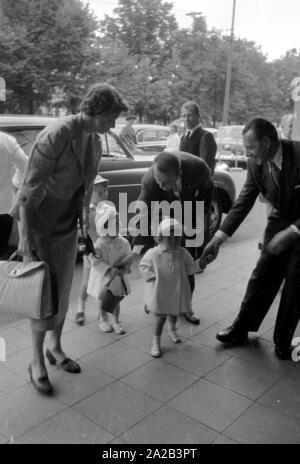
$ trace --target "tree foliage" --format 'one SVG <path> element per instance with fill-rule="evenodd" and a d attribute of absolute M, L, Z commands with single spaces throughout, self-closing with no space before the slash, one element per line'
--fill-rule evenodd
<path fill-rule="evenodd" d="M 94 59 L 97 24 L 96 20 L 86 7 L 78 0 L 14 0 L 0 0 L 1 21 L 0 40 L 0 75 L 6 80 L 9 98 L 8 107 L 21 112 L 34 112 L 38 106 L 50 100 L 56 86 L 70 94 L 77 91 L 80 86 L 84 87 L 88 76 L 87 72 Z"/>
<path fill-rule="evenodd" d="M 41 105 L 62 104 L 70 109 L 78 104 L 88 85 L 96 81 L 108 81 L 120 88 L 141 120 L 168 122 L 180 116 L 180 107 L 185 100 L 192 99 L 199 103 L 203 125 L 216 126 L 222 119 L 229 41 L 229 37 L 214 29 L 209 30 L 204 16 L 198 13 L 190 13 L 191 26 L 183 29 L 178 27 L 173 11 L 173 4 L 162 0 L 120 0 L 112 15 L 98 22 L 88 8 L 79 0 L 0 0 L 0 76 L 6 80 L 8 92 L 5 110 L 12 112 L 36 112 Z M 300 73 L 300 54 L 295 49 L 271 63 L 254 42 L 233 38 L 233 60 L 229 118 L 231 123 L 242 124 L 251 118 L 259 115 L 278 122 L 285 113 L 291 111 L 291 80 Z"/>

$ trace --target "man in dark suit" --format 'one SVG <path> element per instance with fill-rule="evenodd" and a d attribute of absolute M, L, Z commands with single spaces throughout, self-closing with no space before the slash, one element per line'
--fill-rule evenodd
<path fill-rule="evenodd" d="M 247 179 L 239 196 L 217 233 L 205 248 L 202 256 L 203 264 L 207 264 L 216 258 L 221 244 L 234 233 L 252 208 L 260 192 L 272 204 L 273 208 L 268 218 L 262 253 L 250 278 L 245 295 L 241 304 L 240 312 L 231 326 L 219 332 L 216 336 L 218 340 L 224 343 L 238 344 L 247 340 L 248 331 L 257 331 L 285 279 L 274 332 L 275 354 L 281 359 L 289 359 L 291 355 L 291 342 L 300 317 L 300 156 L 300 142 L 295 142 L 278 139 L 276 128 L 268 121 L 258 117 L 247 124 L 243 131 L 243 143 L 249 154 Z"/>
<path fill-rule="evenodd" d="M 204 242 L 207 237 L 208 232 L 208 214 L 212 198 L 213 188 L 213 182 L 210 171 L 205 162 L 201 159 L 186 153 L 178 152 L 162 152 L 155 159 L 153 164 L 143 177 L 141 185 L 141 192 L 138 200 L 142 202 L 146 206 L 141 216 L 140 225 L 144 220 L 147 225 L 146 235 L 135 236 L 133 243 L 133 255 L 139 255 L 145 247 L 149 248 L 154 246 L 153 233 L 153 205 L 163 202 L 163 201 L 170 205 L 174 202 L 179 202 L 182 213 L 180 219 L 187 229 L 195 228 L 196 224 L 196 208 L 197 202 L 204 202 L 204 207 L 205 211 L 204 218 L 205 225 L 204 236 Z M 195 240 L 195 237 L 187 237 L 184 245 L 195 259 L 199 247 L 198 243 L 194 245 L 190 246 L 187 240 Z M 189 322 L 198 325 L 201 321 L 192 313 L 185 316 Z M 185 214 L 185 208 L 189 208 L 187 201 L 192 207 L 191 214 Z M 190 280 L 192 292 L 194 289 L 194 276 L 191 276 Z M 192 224 L 184 223 L 186 220 L 191 220 L 192 217 Z"/>
<path fill-rule="evenodd" d="M 200 112 L 199 107 L 195 101 L 186 101 L 181 108 L 181 117 L 184 121 L 186 130 L 185 134 L 181 137 L 180 150 L 192 154 L 201 158 L 205 161 L 211 170 L 212 174 L 214 172 L 215 164 L 216 163 L 215 159 L 217 147 L 213 134 L 201 128 L 200 121 Z"/>

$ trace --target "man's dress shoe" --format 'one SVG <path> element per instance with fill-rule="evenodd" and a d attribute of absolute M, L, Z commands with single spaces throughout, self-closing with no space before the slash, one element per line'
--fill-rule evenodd
<path fill-rule="evenodd" d="M 231 344 L 232 345 L 236 345 L 248 343 L 248 331 L 242 330 L 233 325 L 220 331 L 216 334 L 216 338 L 223 343 Z"/>

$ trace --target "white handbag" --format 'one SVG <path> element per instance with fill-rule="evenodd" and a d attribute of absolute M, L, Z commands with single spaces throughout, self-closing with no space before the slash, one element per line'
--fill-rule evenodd
<path fill-rule="evenodd" d="M 54 315 L 54 310 L 52 300 L 50 276 L 49 268 L 47 263 L 40 261 L 35 261 L 26 265 L 21 262 L 11 261 L 12 257 L 7 261 L 0 261 L 0 312 L 19 315 L 25 318 L 41 320 L 46 319 Z"/>

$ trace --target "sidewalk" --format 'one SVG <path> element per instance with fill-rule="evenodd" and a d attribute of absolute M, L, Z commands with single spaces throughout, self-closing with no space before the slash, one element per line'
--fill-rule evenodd
<path fill-rule="evenodd" d="M 300 443 L 300 363 L 278 360 L 273 353 L 272 331 L 278 304 L 278 297 L 257 334 L 250 334 L 251 343 L 246 347 L 224 348 L 215 338 L 216 332 L 231 323 L 239 306 L 250 273 L 258 257 L 257 240 L 222 248 L 218 259 L 208 267 L 204 273 L 196 276 L 196 286 L 193 302 L 194 311 L 200 316 L 201 326 L 192 326 L 180 318 L 179 333 L 183 339 L 183 344 L 174 345 L 165 333 L 162 339 L 163 357 L 155 360 L 148 354 L 152 335 L 152 317 L 143 312 L 142 295 L 143 286 L 137 271 L 133 272 L 132 293 L 121 305 L 121 318 L 127 333 L 122 336 L 100 333 L 96 321 L 96 303 L 90 298 L 87 307 L 87 321 L 83 328 L 73 323 L 80 280 L 80 271 L 76 272 L 73 288 L 70 309 L 64 331 L 63 346 L 69 356 L 80 360 L 83 372 L 78 375 L 69 374 L 58 368 L 48 365 L 51 381 L 55 389 L 55 396 L 49 398 L 39 395 L 29 382 L 27 370 L 31 354 L 31 342 L 28 321 L 20 320 L 0 328 L 0 336 L 5 338 L 7 346 L 7 362 L 0 362 L 0 443 L 112 443 L 119 444 L 130 443 L 161 444 Z M 296 335 L 300 336 L 299 325 Z"/>

